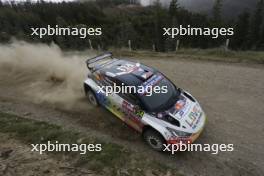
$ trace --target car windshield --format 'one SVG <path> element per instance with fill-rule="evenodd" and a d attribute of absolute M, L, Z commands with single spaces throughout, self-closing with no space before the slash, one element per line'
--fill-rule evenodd
<path fill-rule="evenodd" d="M 147 111 L 152 112 L 160 112 L 168 109 L 175 104 L 177 100 L 180 93 L 174 85 L 174 84 L 167 79 L 163 77 L 163 79 L 158 83 L 154 86 L 158 86 L 161 88 L 165 86 L 167 90 L 166 93 L 160 92 L 161 93 L 156 93 L 153 91 L 152 90 L 152 95 L 148 96 L 146 94 L 139 97 L 145 106 Z"/>

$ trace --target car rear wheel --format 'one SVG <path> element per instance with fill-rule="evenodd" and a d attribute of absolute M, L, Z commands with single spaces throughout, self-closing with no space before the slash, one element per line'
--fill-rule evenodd
<path fill-rule="evenodd" d="M 88 100 L 89 100 L 92 105 L 98 107 L 99 105 L 97 98 L 95 95 L 95 94 L 92 90 L 88 90 L 87 93 Z"/>
<path fill-rule="evenodd" d="M 157 151 L 163 151 L 165 142 L 164 138 L 156 131 L 151 129 L 150 129 L 146 131 L 145 131 L 143 135 L 144 139 L 151 148 Z"/>

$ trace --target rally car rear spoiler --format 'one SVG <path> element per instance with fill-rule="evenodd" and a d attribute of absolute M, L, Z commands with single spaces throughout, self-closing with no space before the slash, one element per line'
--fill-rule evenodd
<path fill-rule="evenodd" d="M 102 54 L 92 58 L 86 60 L 87 68 L 91 71 L 95 71 L 104 66 L 113 62 L 117 60 L 112 57 L 114 55 L 110 52 L 108 52 L 103 54 Z"/>

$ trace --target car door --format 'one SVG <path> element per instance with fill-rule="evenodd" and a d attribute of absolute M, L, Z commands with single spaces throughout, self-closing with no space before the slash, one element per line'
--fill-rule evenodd
<path fill-rule="evenodd" d="M 123 114 L 124 118 L 124 122 L 136 130 L 140 132 L 142 132 L 143 125 L 142 121 L 141 121 L 144 114 L 144 111 L 140 108 L 140 104 L 136 96 L 135 96 L 131 94 L 120 93 L 119 96 L 123 99 L 122 103 L 119 108 L 120 108 Z"/>
<path fill-rule="evenodd" d="M 123 99 L 114 92 L 107 92 L 107 87 L 113 87 L 115 82 L 115 80 L 106 76 L 103 76 L 98 83 L 98 85 L 102 87 L 100 91 L 96 93 L 97 98 L 101 105 L 107 109 L 123 121 L 124 121 L 124 116 L 120 108 L 123 101 Z"/>
<path fill-rule="evenodd" d="M 127 124 L 136 130 L 140 132 L 142 131 L 143 124 L 141 123 L 141 119 L 144 115 L 144 111 L 140 108 L 137 97 L 131 94 L 127 94 L 120 92 L 119 93 L 113 92 L 108 95 L 105 102 L 107 102 L 105 107 L 120 119 Z M 121 82 L 112 77 L 107 77 L 105 85 L 118 86 L 123 86 Z"/>

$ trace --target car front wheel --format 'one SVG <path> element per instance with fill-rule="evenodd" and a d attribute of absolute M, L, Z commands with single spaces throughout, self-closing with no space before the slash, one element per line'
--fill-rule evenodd
<path fill-rule="evenodd" d="M 151 148 L 157 151 L 163 151 L 165 142 L 164 138 L 156 131 L 151 129 L 150 129 L 146 131 L 145 131 L 143 135 L 144 139 Z"/>

